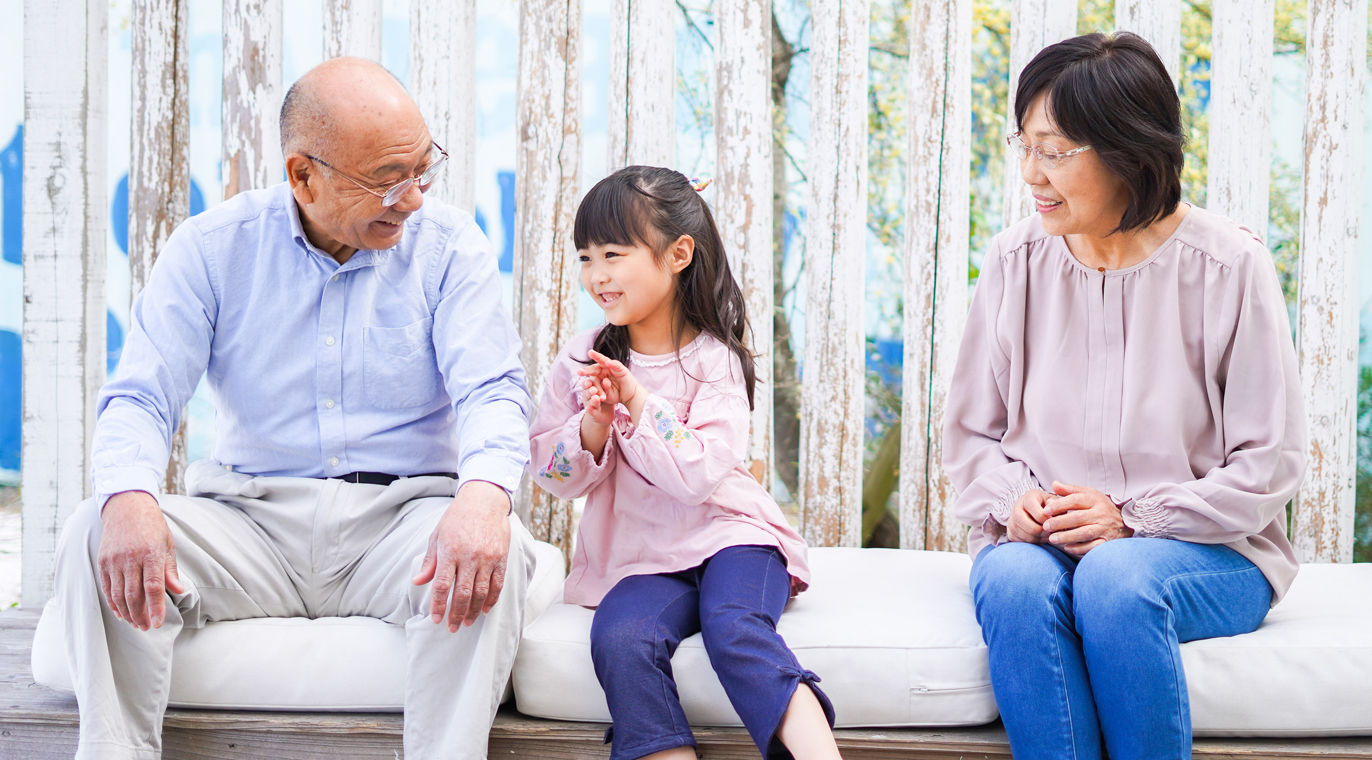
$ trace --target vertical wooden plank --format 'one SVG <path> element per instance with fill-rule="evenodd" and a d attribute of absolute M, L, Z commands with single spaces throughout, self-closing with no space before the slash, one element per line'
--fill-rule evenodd
<path fill-rule="evenodd" d="M 476 0 L 411 0 L 410 89 L 435 141 L 450 153 L 449 163 L 438 183 L 427 193 L 431 197 L 473 213 L 475 208 L 475 46 Z"/>
<path fill-rule="evenodd" d="M 1293 505 L 1292 539 L 1298 559 L 1304 562 L 1345 562 L 1352 561 L 1357 443 L 1356 415 L 1359 290 L 1359 209 L 1362 166 L 1363 92 L 1367 51 L 1367 0 L 1309 0 L 1307 18 L 1305 160 L 1299 275 L 1298 338 L 1302 386 L 1309 422 L 1308 472 Z"/>
<path fill-rule="evenodd" d="M 1012 5 L 1011 34 L 1007 112 L 1007 135 L 1019 129 L 1015 119 L 1015 98 L 1020 72 L 1044 47 L 1074 36 L 1076 32 L 1077 12 L 1077 0 L 1014 0 Z M 1008 227 L 1034 213 L 1034 206 L 1020 173 L 1018 160 L 1007 144 L 1003 199 L 1003 226 Z"/>
<path fill-rule="evenodd" d="M 675 9 L 671 0 L 613 0 L 611 17 L 610 78 L 607 132 L 607 171 L 611 172 L 628 165 L 648 165 L 673 167 L 675 160 Z"/>
<path fill-rule="evenodd" d="M 324 0 L 324 60 L 342 56 L 356 56 L 380 62 L 381 56 L 382 21 L 382 0 Z"/>
<path fill-rule="evenodd" d="M 129 183 L 129 236 L 130 304 L 134 303 L 150 275 L 156 256 L 174 228 L 189 215 L 189 134 L 188 17 L 187 0 L 134 0 L 132 23 L 132 132 Z M 185 417 L 182 413 L 180 426 L 172 441 L 171 455 L 164 481 L 164 493 L 183 493 L 182 478 L 186 464 Z"/>
<path fill-rule="evenodd" d="M 541 399 L 550 365 L 575 332 L 577 267 L 571 235 L 579 185 L 581 142 L 580 76 L 581 0 L 521 0 L 519 69 L 517 79 L 517 125 L 519 141 L 516 157 L 516 204 L 513 301 L 516 322 L 523 344 L 521 356 L 535 400 Z M 572 503 L 555 499 L 525 477 L 516 496 L 516 508 L 535 537 L 560 546 L 570 558 Z"/>
<path fill-rule="evenodd" d="M 811 9 L 811 106 L 808 148 L 810 193 L 805 258 L 807 293 L 802 389 L 799 498 L 801 530 L 812 546 L 859 546 L 861 537 L 861 488 L 863 457 L 864 383 L 864 294 L 867 174 L 867 66 L 869 0 L 814 0 Z"/>
<path fill-rule="evenodd" d="M 225 200 L 245 190 L 266 188 L 283 180 L 283 165 L 280 142 L 279 115 L 281 103 L 281 46 L 282 0 L 222 0 L 224 75 L 222 95 L 222 170 L 223 196 Z"/>
<path fill-rule="evenodd" d="M 1271 146 L 1270 130 L 1274 16 L 1274 0 L 1215 0 L 1213 6 L 1212 63 L 1210 80 L 1207 209 L 1226 216 L 1247 227 L 1266 239 L 1268 222 Z"/>
<path fill-rule="evenodd" d="M 1115 25 L 1117 30 L 1129 31 L 1141 36 L 1152 44 L 1158 53 L 1175 85 L 1179 82 L 1179 71 L 1181 52 L 1180 27 L 1181 19 L 1181 0 L 1115 0 Z"/>
<path fill-rule="evenodd" d="M 941 435 L 947 396 L 966 317 L 970 222 L 971 44 L 972 0 L 936 0 L 915 5 L 910 30 L 910 65 L 908 78 L 909 162 L 906 172 L 905 324 L 900 483 L 901 547 L 906 548 L 964 551 L 966 529 L 950 514 L 956 492 L 941 468 Z"/>
<path fill-rule="evenodd" d="M 106 111 L 108 3 L 104 0 L 26 0 L 24 7 L 24 73 L 26 149 L 24 153 L 23 215 L 24 316 L 23 321 L 23 432 L 21 478 L 22 518 L 22 604 L 29 608 L 42 606 L 53 594 L 52 562 L 61 525 L 81 500 L 91 495 L 89 447 L 94 427 L 94 406 L 105 372 Z"/>
<path fill-rule="evenodd" d="M 773 189 L 771 83 L 771 6 L 769 0 L 717 0 L 715 7 L 716 50 L 716 110 L 717 170 L 715 216 L 732 268 L 742 287 L 751 326 L 750 347 L 757 357 L 755 390 L 749 449 L 750 471 L 770 491 L 773 483 L 772 439 L 773 433 L 772 369 L 773 363 L 773 231 L 771 207 Z"/>

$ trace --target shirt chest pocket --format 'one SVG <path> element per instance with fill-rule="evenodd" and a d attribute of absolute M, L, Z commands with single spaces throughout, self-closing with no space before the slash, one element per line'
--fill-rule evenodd
<path fill-rule="evenodd" d="M 369 327 L 365 328 L 364 351 L 364 389 L 367 402 L 373 407 L 383 409 L 397 409 L 421 406 L 433 401 L 441 386 L 441 376 L 438 370 L 432 339 L 433 318 L 427 318 L 406 326 L 393 328 Z"/>

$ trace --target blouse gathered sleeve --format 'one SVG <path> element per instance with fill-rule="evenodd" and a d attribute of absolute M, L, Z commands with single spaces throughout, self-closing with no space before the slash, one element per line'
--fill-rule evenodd
<path fill-rule="evenodd" d="M 1296 360 L 1285 302 L 1271 260 L 1261 251 L 1237 261 L 1214 322 L 1231 327 L 1221 336 L 1205 335 L 1216 344 L 1207 347 L 1220 358 L 1215 374 L 1222 381 L 1222 424 L 1225 461 L 1192 481 L 1156 484 L 1143 495 L 1128 501 L 1121 507 L 1125 523 L 1139 536 L 1174 538 L 1196 543 L 1215 544 L 1237 542 L 1260 532 L 1280 516 L 1299 486 L 1305 471 L 1306 424 Z"/>
<path fill-rule="evenodd" d="M 995 544 L 1003 539 L 1013 506 L 1026 491 L 1043 489 L 1026 463 L 1007 456 L 1000 444 L 1008 428 L 1011 365 L 1006 346 L 996 333 L 1005 285 L 999 250 L 994 243 L 986 256 L 973 298 L 948 396 L 943 435 L 943 468 L 958 491 L 953 507 L 955 519 L 980 529 Z"/>
<path fill-rule="evenodd" d="M 750 409 L 741 378 L 738 360 L 727 363 L 738 382 L 707 383 L 691 402 L 686 421 L 681 420 L 672 403 L 651 393 L 635 426 L 625 414 L 616 419 L 614 431 L 625 462 L 648 481 L 682 503 L 692 506 L 702 504 L 727 476 L 745 460 L 750 420 Z"/>
<path fill-rule="evenodd" d="M 577 397 L 570 360 L 564 355 L 555 362 L 548 378 L 536 420 L 530 430 L 530 460 L 528 471 L 535 484 L 561 499 L 574 499 L 585 495 L 604 480 L 613 470 L 616 458 L 614 434 L 609 436 L 599 461 L 582 446 L 580 429 L 585 412 Z"/>

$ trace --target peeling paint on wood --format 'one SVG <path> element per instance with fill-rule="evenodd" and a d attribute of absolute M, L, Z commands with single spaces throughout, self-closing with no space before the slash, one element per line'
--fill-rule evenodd
<path fill-rule="evenodd" d="M 324 60 L 342 56 L 356 56 L 379 62 L 381 58 L 382 20 L 382 0 L 324 0 Z"/>
<path fill-rule="evenodd" d="M 675 160 L 675 9 L 671 0 L 612 0 L 610 54 L 610 79 L 607 130 L 607 173 L 629 165 L 648 165 L 674 168 Z"/>
<path fill-rule="evenodd" d="M 1295 500 L 1292 518 L 1292 543 L 1301 562 L 1347 562 L 1352 561 L 1357 444 L 1356 421 L 1359 256 L 1359 209 L 1362 163 L 1362 104 L 1367 52 L 1367 0 L 1309 0 L 1307 20 L 1305 163 L 1299 274 L 1298 340 L 1302 390 L 1307 407 L 1310 440 L 1305 481 Z"/>
<path fill-rule="evenodd" d="M 152 270 L 158 253 L 176 226 L 187 218 L 189 211 L 189 140 L 188 17 L 187 0 L 134 0 L 132 24 L 132 58 L 133 62 L 131 154 L 129 178 L 129 238 L 130 304 L 135 303 Z M 171 454 L 164 480 L 164 493 L 183 493 L 182 476 L 186 466 L 184 411 L 171 444 Z"/>
<path fill-rule="evenodd" d="M 1274 18 L 1274 0 L 1215 0 L 1213 7 L 1212 63 L 1210 81 L 1207 209 L 1230 218 L 1266 239 L 1268 230 L 1271 147 L 1270 127 Z"/>
<path fill-rule="evenodd" d="M 434 140 L 449 153 L 448 164 L 439 180 L 428 192 L 429 197 L 473 213 L 475 206 L 475 46 L 476 0 L 411 0 L 410 88 Z"/>
<path fill-rule="evenodd" d="M 1139 35 L 1151 43 L 1158 53 L 1175 85 L 1178 83 L 1181 49 L 1180 27 L 1181 21 L 1181 0 L 1115 0 L 1115 26 L 1117 30 L 1129 31 Z"/>
<path fill-rule="evenodd" d="M 1019 129 L 1014 119 L 1015 97 L 1020 72 L 1045 46 L 1076 36 L 1077 0 L 1014 0 L 1011 13 L 1011 41 L 1007 111 L 1007 135 Z M 1008 227 L 1034 213 L 1034 206 L 1020 173 L 1018 158 L 1007 144 L 1003 200 L 1003 226 Z"/>
<path fill-rule="evenodd" d="M 514 289 L 515 321 L 523 342 L 521 357 L 534 400 L 540 399 L 553 361 L 575 332 L 576 253 L 571 239 L 580 178 L 581 131 L 580 84 L 581 0 L 521 0 L 519 65 L 517 87 L 516 218 L 515 222 Z M 516 508 L 535 537 L 560 546 L 570 558 L 572 502 L 555 499 L 525 477 L 516 496 Z"/>
<path fill-rule="evenodd" d="M 773 227 L 771 218 L 773 185 L 771 78 L 771 6 L 767 0 L 717 0 L 714 9 L 717 35 L 715 121 L 717 160 L 715 216 L 732 269 L 743 291 L 751 330 L 750 347 L 756 357 L 756 381 L 748 456 L 750 471 L 769 492 L 773 481 L 772 441 L 773 435 L 772 365 L 773 361 Z"/>
<path fill-rule="evenodd" d="M 279 117 L 282 96 L 281 48 L 282 0 L 223 0 L 223 40 L 224 72 L 222 98 L 222 179 L 224 200 L 244 190 L 259 189 L 281 182 L 284 176 L 280 142 Z"/>
<path fill-rule="evenodd" d="M 900 482 L 901 548 L 965 551 L 966 527 L 951 516 L 955 490 L 941 467 L 941 438 L 947 395 L 966 318 L 970 216 L 969 194 L 971 110 L 971 0 L 939 0 L 915 5 L 910 27 L 910 65 L 908 77 L 909 163 L 906 172 L 905 325 Z"/>
<path fill-rule="evenodd" d="M 864 293 L 867 181 L 867 63 L 869 7 L 868 0 L 813 0 L 811 13 L 812 25 L 809 156 L 809 212 L 806 229 L 805 267 L 807 276 L 806 337 L 803 365 L 799 487 L 801 532 L 813 546 L 860 546 L 864 403 Z"/>
<path fill-rule="evenodd" d="M 24 4 L 24 116 L 25 132 L 23 207 L 23 429 L 21 483 L 22 513 L 22 600 L 25 607 L 41 607 L 53 594 L 52 562 L 62 524 L 81 501 L 91 495 L 89 456 L 96 398 L 105 373 L 105 244 L 107 233 L 106 146 L 107 0 L 27 0 Z"/>

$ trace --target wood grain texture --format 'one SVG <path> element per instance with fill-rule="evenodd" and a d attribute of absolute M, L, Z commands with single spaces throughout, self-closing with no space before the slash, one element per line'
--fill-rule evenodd
<path fill-rule="evenodd" d="M 379 62 L 381 58 L 382 18 L 382 0 L 323 0 L 324 46 L 324 60 L 342 56 L 356 56 Z"/>
<path fill-rule="evenodd" d="M 1352 561 L 1357 443 L 1356 423 L 1357 357 L 1359 341 L 1359 209 L 1362 163 L 1363 115 L 1361 106 L 1366 65 L 1367 0 L 1310 0 L 1307 18 L 1305 161 L 1299 272 L 1298 339 L 1302 390 L 1307 408 L 1310 438 L 1305 481 L 1294 502 L 1291 539 L 1301 562 L 1345 562 Z"/>
<path fill-rule="evenodd" d="M 1115 0 L 1115 26 L 1117 30 L 1129 31 L 1141 36 L 1152 44 L 1165 66 L 1175 85 L 1179 82 L 1179 72 L 1181 53 L 1180 25 L 1181 21 L 1181 0 Z"/>
<path fill-rule="evenodd" d="M 23 434 L 21 457 L 22 536 L 22 597 L 25 604 L 41 605 L 53 595 L 52 562 L 61 525 L 81 500 L 91 495 L 89 452 L 96 398 L 105 374 L 107 191 L 106 169 L 107 3 L 103 0 L 26 0 L 24 7 L 24 118 L 23 249 L 22 400 Z"/>
<path fill-rule="evenodd" d="M 1015 121 L 1015 97 L 1021 71 L 1045 46 L 1076 36 L 1077 0 L 1014 0 L 1011 7 L 1011 34 L 1006 135 L 1019 129 Z M 1008 227 L 1036 212 L 1031 197 L 1021 177 L 1018 158 L 1007 144 L 1003 199 L 1003 226 Z"/>
<path fill-rule="evenodd" d="M 281 70 L 282 0 L 223 0 L 224 70 L 222 97 L 222 179 L 224 200 L 242 191 L 263 188 L 282 182 L 283 168 L 279 123 L 282 94 Z"/>
<path fill-rule="evenodd" d="M 908 77 L 909 142 L 906 193 L 904 349 L 900 483 L 901 547 L 954 551 L 965 551 L 966 528 L 951 515 L 955 491 L 942 468 L 941 438 L 948 391 L 966 318 L 970 219 L 969 195 L 971 112 L 971 0 L 935 0 L 915 5 L 910 28 L 910 67 Z"/>
<path fill-rule="evenodd" d="M 756 382 L 748 454 L 749 469 L 769 491 L 773 482 L 773 402 L 772 395 L 774 279 L 772 206 L 773 181 L 771 79 L 771 4 L 765 0 L 717 0 L 714 9 L 717 36 L 715 118 L 717 168 L 714 214 L 731 266 L 742 288 L 751 330 L 749 346 L 755 355 Z"/>
<path fill-rule="evenodd" d="M 580 178 L 581 130 L 580 89 L 581 0 L 521 0 L 519 65 L 517 87 L 516 211 L 514 257 L 514 288 L 515 322 L 523 342 L 521 357 L 534 401 L 540 400 L 552 362 L 575 333 L 577 263 L 571 235 Z M 561 547 L 569 558 L 572 538 L 572 502 L 555 499 L 525 476 L 516 495 L 516 508 L 535 537 Z"/>
<path fill-rule="evenodd" d="M 135 0 L 131 27 L 133 68 L 131 152 L 129 178 L 129 234 L 130 304 L 134 304 L 152 272 L 156 257 L 174 229 L 189 216 L 189 103 L 188 48 L 189 26 L 187 0 Z M 171 441 L 171 452 L 164 478 L 163 493 L 184 493 L 183 476 L 187 463 L 184 410 L 180 410 L 179 423 Z"/>
<path fill-rule="evenodd" d="M 816 0 L 812 4 L 811 107 L 808 149 L 809 212 L 806 224 L 806 299 L 799 463 L 799 498 L 801 531 L 812 546 L 860 546 L 864 402 L 864 331 L 867 171 L 867 60 L 869 9 L 868 0 Z"/>
<path fill-rule="evenodd" d="M 476 136 L 475 121 L 476 107 L 475 90 L 476 0 L 411 0 L 410 91 L 419 107 L 434 140 L 448 152 L 449 160 L 443 174 L 428 193 L 429 197 L 474 213 Z"/>
<path fill-rule="evenodd" d="M 675 8 L 671 0 L 612 0 L 610 54 L 610 79 L 607 124 L 607 173 L 631 165 L 648 165 L 675 168 Z"/>
<path fill-rule="evenodd" d="M 1267 239 L 1271 156 L 1270 128 L 1274 19 L 1274 0 L 1215 0 L 1213 4 L 1212 64 L 1210 79 L 1207 210 L 1226 216 L 1255 232 L 1263 239 Z"/>

